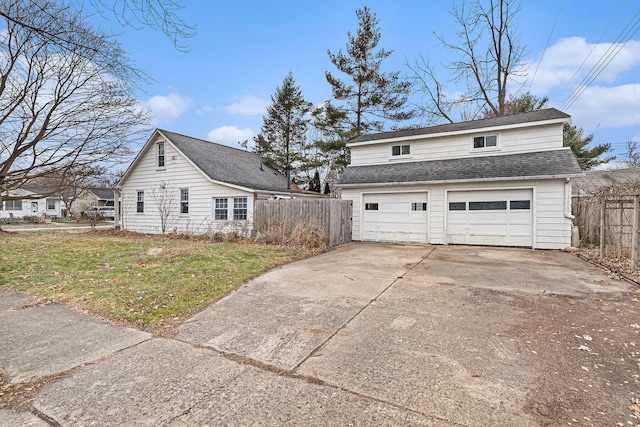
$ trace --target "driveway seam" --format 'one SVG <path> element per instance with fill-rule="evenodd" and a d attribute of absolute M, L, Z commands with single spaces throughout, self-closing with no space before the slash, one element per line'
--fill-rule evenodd
<path fill-rule="evenodd" d="M 376 301 L 400 279 L 401 279 L 408 273 L 427 259 L 435 250 L 437 246 L 432 246 L 426 255 L 422 256 L 420 260 L 413 265 L 403 273 L 397 277 L 377 295 L 366 304 L 338 328 L 328 337 L 292 368 L 289 372 L 295 373 L 299 367 L 312 357 L 332 339 L 336 335 L 348 325 L 366 309 L 373 303 Z"/>

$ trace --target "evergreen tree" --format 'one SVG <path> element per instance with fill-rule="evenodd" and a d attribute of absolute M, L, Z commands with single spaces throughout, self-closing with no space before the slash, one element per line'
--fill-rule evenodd
<path fill-rule="evenodd" d="M 330 187 L 328 182 L 326 182 L 324 188 L 323 194 L 325 194 L 326 195 L 331 193 Z"/>
<path fill-rule="evenodd" d="M 359 23 L 356 37 L 348 31 L 348 41 L 345 54 L 340 49 L 337 54 L 328 51 L 329 58 L 339 71 L 347 75 L 351 82 L 342 81 L 329 72 L 325 72 L 326 78 L 331 87 L 334 99 L 343 103 L 339 108 L 345 112 L 347 124 L 359 134 L 370 131 L 382 131 L 387 120 L 398 122 L 412 118 L 414 112 L 405 108 L 411 88 L 411 83 L 400 80 L 399 72 L 386 73 L 381 70 L 382 61 L 393 53 L 382 48 L 377 49 L 381 36 L 376 16 L 366 6 L 356 11 Z"/>
<path fill-rule="evenodd" d="M 607 163 L 615 158 L 615 156 L 605 157 L 600 157 L 604 154 L 611 151 L 612 147 L 610 143 L 600 144 L 592 148 L 586 147 L 593 141 L 593 133 L 583 138 L 583 129 L 565 122 L 563 133 L 563 145 L 570 147 L 576 158 L 582 170 L 588 170 L 601 164 Z"/>
<path fill-rule="evenodd" d="M 292 179 L 296 178 L 305 160 L 303 155 L 305 140 L 305 136 L 310 120 L 307 115 L 311 107 L 310 103 L 305 100 L 300 89 L 295 83 L 292 73 L 290 71 L 283 81 L 282 87 L 277 87 L 275 92 L 271 97 L 271 104 L 267 109 L 267 114 L 264 118 L 260 133 L 254 137 L 255 146 L 254 151 L 262 157 L 267 165 L 287 176 L 288 189 Z"/>
<path fill-rule="evenodd" d="M 348 32 L 348 40 L 345 53 L 341 50 L 334 54 L 328 49 L 329 60 L 347 77 L 344 81 L 327 70 L 325 76 L 332 89 L 332 94 L 336 103 L 326 102 L 313 112 L 314 126 L 320 131 L 321 137 L 315 142 L 324 154 L 326 163 L 330 169 L 340 172 L 350 163 L 350 155 L 346 145 L 350 139 L 371 131 L 383 131 L 387 121 L 396 123 L 411 119 L 414 114 L 413 110 L 405 109 L 412 84 L 401 80 L 398 72 L 387 73 L 381 70 L 382 61 L 393 53 L 378 47 L 381 36 L 378 26 L 379 21 L 367 6 L 356 11 L 359 23 L 356 36 Z"/>
<path fill-rule="evenodd" d="M 315 192 L 320 193 L 321 191 L 321 184 L 320 175 L 318 170 L 316 170 L 313 179 L 309 182 L 309 186 L 308 189 Z"/>

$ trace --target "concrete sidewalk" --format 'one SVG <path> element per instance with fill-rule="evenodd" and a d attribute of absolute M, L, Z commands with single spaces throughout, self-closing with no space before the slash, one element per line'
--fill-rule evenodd
<path fill-rule="evenodd" d="M 14 382 L 80 366 L 74 373 L 43 388 L 33 404 L 42 418 L 0 410 L 0 426 L 46 420 L 61 426 L 324 425 L 496 426 L 565 424 L 589 418 L 593 425 L 628 421 L 629 394 L 640 384 L 637 379 L 622 385 L 616 378 L 631 378 L 638 370 L 629 342 L 638 342 L 640 330 L 627 320 L 640 318 L 633 286 L 603 275 L 600 270 L 566 253 L 507 249 L 368 244 L 349 244 L 324 254 L 275 269 L 246 284 L 185 323 L 175 339 L 152 339 L 146 334 L 92 320 L 59 305 L 15 309 L 29 302 L 28 298 L 5 292 L 0 293 L 0 365 L 10 372 Z M 606 354 L 619 354 L 615 366 L 610 364 Z M 556 396 L 562 396 L 563 408 L 555 412 Z M 590 352 L 577 348 L 586 341 Z M 589 395 L 581 392 L 589 384 Z"/>

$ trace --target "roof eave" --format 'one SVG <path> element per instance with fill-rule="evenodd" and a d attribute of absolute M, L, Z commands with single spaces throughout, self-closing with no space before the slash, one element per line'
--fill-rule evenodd
<path fill-rule="evenodd" d="M 467 183 L 486 182 L 516 181 L 535 180 L 569 179 L 582 175 L 579 173 L 570 173 L 568 174 L 542 175 L 532 176 L 523 176 L 501 177 L 485 178 L 463 179 L 440 180 L 420 181 L 394 182 L 383 182 L 377 183 L 373 182 L 369 183 L 343 184 L 338 183 L 338 186 L 342 188 L 348 188 L 379 186 L 390 187 L 408 185 L 426 185 L 449 184 Z"/>

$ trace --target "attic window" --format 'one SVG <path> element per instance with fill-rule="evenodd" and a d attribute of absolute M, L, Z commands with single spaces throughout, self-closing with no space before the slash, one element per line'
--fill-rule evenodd
<path fill-rule="evenodd" d="M 157 166 L 160 167 L 165 167 L 165 150 L 164 143 L 160 141 L 157 145 Z"/>
<path fill-rule="evenodd" d="M 403 145 L 392 145 L 391 148 L 391 153 L 392 157 L 407 156 L 411 155 L 411 145 L 409 144 L 405 144 Z"/>
<path fill-rule="evenodd" d="M 493 148 L 497 148 L 497 135 L 486 135 L 482 136 L 475 136 L 473 139 L 473 149 Z"/>

